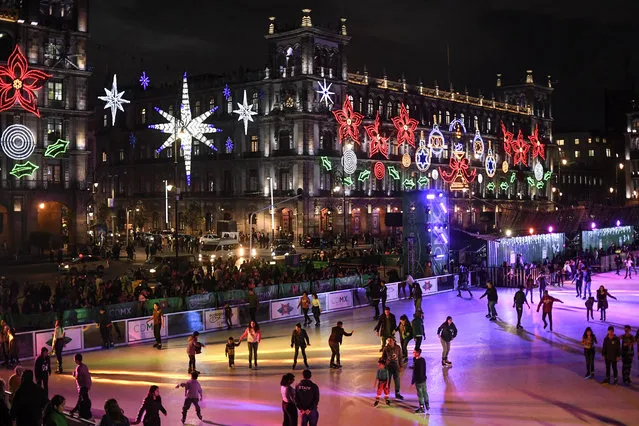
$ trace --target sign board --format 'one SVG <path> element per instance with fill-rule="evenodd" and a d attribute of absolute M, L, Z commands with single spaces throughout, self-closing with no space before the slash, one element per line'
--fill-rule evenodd
<path fill-rule="evenodd" d="M 82 348 L 82 333 L 83 327 L 76 327 L 72 328 L 65 328 L 65 339 L 66 343 L 63 352 L 70 351 L 80 351 Z M 35 334 L 36 347 L 35 350 L 36 354 L 39 354 L 42 347 L 47 347 L 51 353 L 52 347 L 53 330 L 44 332 L 39 332 Z M 88 325 L 89 328 L 94 325 Z"/>
<path fill-rule="evenodd" d="M 290 298 L 275 300 L 270 302 L 270 311 L 272 320 L 276 320 L 286 318 L 292 318 L 297 317 L 301 315 L 301 309 L 298 309 L 299 297 L 293 297 L 295 298 Z"/>
<path fill-rule="evenodd" d="M 143 340 L 154 339 L 154 328 L 152 321 L 147 323 L 147 319 L 141 319 L 139 320 L 135 320 L 127 321 L 127 326 L 128 342 L 134 342 Z M 160 333 L 161 337 L 167 337 L 167 323 L 166 319 L 163 321 Z"/>
<path fill-rule="evenodd" d="M 213 310 L 204 311 L 204 326 L 205 330 L 211 330 L 224 328 L 228 327 L 225 321 L 224 313 L 224 309 L 211 309 Z M 239 311 L 238 307 L 231 308 L 232 314 L 231 320 L 233 325 L 235 326 L 239 325 Z"/>
<path fill-rule="evenodd" d="M 327 311 L 349 308 L 353 306 L 352 291 L 341 291 L 339 292 L 332 292 L 327 295 Z"/>
<path fill-rule="evenodd" d="M 386 284 L 387 292 L 387 301 L 391 301 L 399 299 L 398 298 L 398 287 L 399 283 L 394 283 L 392 284 Z"/>

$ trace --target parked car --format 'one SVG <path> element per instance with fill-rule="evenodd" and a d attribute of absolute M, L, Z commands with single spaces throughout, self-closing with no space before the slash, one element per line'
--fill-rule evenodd
<path fill-rule="evenodd" d="M 109 268 L 109 263 L 108 259 L 99 256 L 87 255 L 81 255 L 79 257 L 75 258 L 68 262 L 61 263 L 58 268 L 60 273 L 76 275 L 80 272 L 95 272 L 99 274 L 103 273 L 105 269 Z"/>
<path fill-rule="evenodd" d="M 200 248 L 199 261 L 205 264 L 212 262 L 217 258 L 226 258 L 232 256 L 239 258 L 243 257 L 246 255 L 244 247 L 236 240 L 221 240 L 208 244 L 202 244 Z"/>
<path fill-rule="evenodd" d="M 168 263 L 175 264 L 176 258 L 175 253 L 167 253 L 163 254 L 156 254 L 145 261 L 141 268 L 141 271 L 144 277 L 151 280 L 157 279 L 160 275 L 163 265 Z M 186 253 L 178 255 L 177 260 L 178 263 L 177 268 L 178 272 L 183 273 L 187 271 L 188 269 L 201 266 L 200 262 L 197 261 L 195 255 Z"/>
<path fill-rule="evenodd" d="M 271 254 L 273 260 L 280 260 L 284 259 L 289 256 L 296 253 L 294 246 L 290 244 L 281 244 L 274 248 Z"/>
<path fill-rule="evenodd" d="M 313 236 L 315 237 L 308 237 L 304 240 L 302 244 L 304 248 L 328 248 L 332 247 L 332 243 L 327 240 L 323 238 L 318 236 Z"/>

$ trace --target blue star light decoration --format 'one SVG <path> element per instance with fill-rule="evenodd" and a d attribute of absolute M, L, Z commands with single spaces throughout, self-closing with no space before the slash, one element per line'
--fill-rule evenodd
<path fill-rule="evenodd" d="M 122 98 L 124 91 L 118 93 L 117 82 L 117 77 L 114 73 L 112 85 L 112 90 L 104 89 L 106 96 L 101 96 L 97 98 L 107 103 L 104 108 L 105 109 L 111 108 L 112 122 L 114 126 L 116 118 L 117 110 L 124 111 L 122 104 L 129 103 L 131 102 Z"/>
<path fill-rule="evenodd" d="M 150 83 L 150 78 L 147 76 L 145 71 L 143 71 L 140 77 L 139 81 L 143 89 L 146 90 Z"/>
<path fill-rule="evenodd" d="M 431 153 L 430 148 L 426 146 L 426 142 L 422 137 L 419 142 L 419 146 L 416 150 L 415 155 L 415 162 L 417 167 L 419 171 L 423 172 L 427 171 L 431 164 Z"/>
<path fill-rule="evenodd" d="M 253 122 L 253 117 L 251 116 L 258 114 L 257 112 L 252 110 L 254 105 L 252 104 L 249 105 L 247 101 L 247 95 L 246 90 L 244 90 L 243 99 L 243 103 L 237 102 L 238 108 L 239 109 L 232 111 L 238 115 L 238 121 L 244 121 L 245 135 L 247 134 L 248 128 L 248 123 L 249 121 Z"/>
<path fill-rule="evenodd" d="M 190 186 L 192 149 L 193 139 L 208 146 L 212 150 L 217 151 L 216 146 L 203 135 L 207 133 L 215 133 L 220 131 L 214 125 L 203 123 L 218 108 L 216 107 L 194 118 L 191 114 L 187 77 L 186 72 L 183 77 L 182 97 L 182 101 L 180 109 L 180 118 L 172 116 L 156 106 L 155 110 L 169 122 L 167 123 L 150 125 L 149 128 L 162 131 L 162 132 L 170 135 L 161 147 L 157 149 L 158 153 L 168 147 L 170 147 L 179 139 L 183 153 L 186 175 L 187 186 Z"/>
<path fill-rule="evenodd" d="M 130 133 L 129 138 L 129 144 L 134 148 L 135 148 L 137 140 L 136 141 L 136 137 L 134 133 Z"/>
<path fill-rule="evenodd" d="M 223 91 L 223 95 L 227 101 L 231 96 L 231 91 L 227 84 L 224 88 Z"/>
<path fill-rule="evenodd" d="M 320 103 L 324 102 L 327 108 L 334 103 L 331 96 L 336 93 L 329 91 L 333 83 L 327 83 L 325 78 L 322 83 L 318 81 L 318 85 L 320 89 L 315 92 L 321 94 Z"/>
<path fill-rule="evenodd" d="M 229 154 L 233 151 L 234 147 L 234 144 L 230 137 L 228 137 L 225 143 L 226 153 Z"/>

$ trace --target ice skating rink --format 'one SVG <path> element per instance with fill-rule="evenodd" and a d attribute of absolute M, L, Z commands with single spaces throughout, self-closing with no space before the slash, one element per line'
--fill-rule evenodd
<path fill-rule="evenodd" d="M 401 373 L 401 390 L 405 401 L 392 400 L 391 406 L 373 407 L 375 392 L 373 386 L 379 353 L 379 339 L 375 336 L 372 307 L 323 315 L 321 328 L 308 327 L 311 346 L 307 350 L 314 381 L 320 386 L 319 425 L 505 425 L 639 425 L 639 381 L 636 354 L 633 367 L 634 386 L 599 384 L 605 375 L 600 346 L 608 326 L 615 325 L 618 335 L 623 334 L 623 324 L 631 324 L 634 334 L 639 324 L 639 279 L 625 280 L 610 273 L 593 276 L 592 291 L 603 284 L 618 300 L 611 300 L 606 322 L 599 321 L 599 313 L 595 310 L 595 321 L 586 324 L 584 301 L 575 297 L 574 285 L 561 288 L 549 287 L 550 294 L 564 301 L 553 306 L 554 332 L 544 330 L 540 313 L 524 308 L 523 330 L 515 329 L 516 317 L 512 304 L 514 290 L 499 288 L 498 321 L 486 320 L 486 299 L 479 300 L 482 290 L 476 288 L 472 300 L 466 292 L 461 300 L 452 292 L 423 298 L 426 335 L 422 348 L 427 364 L 427 385 L 431 409 L 428 415 L 417 415 L 412 412 L 417 405 L 415 390 L 410 385 L 412 370 L 408 368 Z M 199 340 L 207 345 L 196 360 L 205 397 L 202 406 L 204 422 L 198 422 L 192 407 L 186 424 L 241 425 L 282 425 L 279 385 L 282 374 L 291 371 L 293 351 L 289 342 L 295 322 L 287 321 L 262 325 L 263 340 L 259 348 L 259 370 L 248 369 L 246 341 L 236 349 L 236 368 L 229 371 L 223 346 L 230 335 L 238 339 L 244 328 L 202 334 Z M 174 388 L 176 384 L 187 379 L 186 338 L 169 340 L 160 352 L 147 344 L 86 353 L 85 361 L 93 375 L 93 387 L 90 393 L 95 417 L 102 417 L 104 400 L 115 397 L 129 418 L 133 419 L 150 385 L 158 384 L 168 416 L 163 418 L 163 425 L 180 425 L 183 390 Z M 347 331 L 355 330 L 353 337 L 345 337 L 342 349 L 342 370 L 329 370 L 330 351 L 327 344 L 331 326 L 341 319 Z M 51 376 L 49 395 L 60 393 L 67 398 L 67 410 L 75 405 L 76 393 L 74 380 L 70 374 L 73 366 L 72 353 L 64 358 L 66 374 Z M 453 368 L 441 367 L 441 347 L 435 330 L 450 314 L 460 332 L 449 353 Z M 580 339 L 587 324 L 592 327 L 597 337 L 596 380 L 584 380 L 585 364 Z M 413 317 L 412 301 L 399 301 L 389 304 L 397 319 L 403 312 Z M 301 379 L 301 358 L 296 371 L 296 382 Z M 537 290 L 533 301 L 540 301 Z M 30 368 L 32 364 L 24 361 L 23 366 Z M 413 341 L 408 347 L 412 357 Z M 1 374 L 7 380 L 9 371 Z"/>

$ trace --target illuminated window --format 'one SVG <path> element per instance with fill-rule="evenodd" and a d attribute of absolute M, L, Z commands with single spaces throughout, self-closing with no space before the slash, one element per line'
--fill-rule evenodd
<path fill-rule="evenodd" d="M 215 106 L 215 103 L 213 98 L 212 97 L 209 101 L 209 110 L 213 110 Z"/>
<path fill-rule="evenodd" d="M 364 103 L 363 102 L 363 98 L 361 97 L 359 97 L 359 101 L 358 110 L 361 114 L 363 111 L 363 107 Z"/>
<path fill-rule="evenodd" d="M 259 150 L 259 141 L 258 136 L 254 135 L 252 135 L 251 138 L 251 143 L 250 148 L 251 152 L 258 152 Z"/>
<path fill-rule="evenodd" d="M 580 151 L 575 151 L 574 154 L 575 158 L 579 158 L 580 154 Z"/>
<path fill-rule="evenodd" d="M 108 118 L 107 114 L 104 114 L 103 117 L 103 127 L 107 127 L 108 125 Z"/>
<path fill-rule="evenodd" d="M 575 145 L 579 145 L 579 141 L 580 142 L 578 138 L 576 138 L 575 137 L 574 142 Z"/>
<path fill-rule="evenodd" d="M 54 141 L 62 138 L 63 134 L 63 120 L 60 118 L 49 117 L 47 120 L 47 136 L 49 141 Z"/>
<path fill-rule="evenodd" d="M 142 124 L 146 124 L 146 108 L 142 108 L 140 112 L 140 120 Z"/>
<path fill-rule="evenodd" d="M 611 150 L 610 148 L 606 148 L 606 157 L 611 157 Z"/>
<path fill-rule="evenodd" d="M 47 81 L 47 86 L 48 100 L 53 101 L 63 101 L 63 83 L 59 81 Z"/>
<path fill-rule="evenodd" d="M 600 143 L 600 138 L 598 137 L 596 137 L 595 140 L 596 143 Z"/>
<path fill-rule="evenodd" d="M 606 138 L 603 138 L 602 140 L 604 144 L 608 142 L 607 141 Z"/>
<path fill-rule="evenodd" d="M 227 114 L 232 114 L 233 110 L 233 101 L 232 96 L 228 96 L 230 97 L 227 100 Z"/>
<path fill-rule="evenodd" d="M 201 104 L 200 100 L 197 100 L 195 104 L 195 115 L 198 116 L 201 114 Z"/>
<path fill-rule="evenodd" d="M 108 153 L 104 152 L 102 154 L 102 162 L 105 163 L 107 162 L 108 158 L 107 154 Z"/>
<path fill-rule="evenodd" d="M 390 119 L 392 112 L 393 107 L 391 102 L 388 102 L 386 106 L 386 118 L 389 119 Z"/>
<path fill-rule="evenodd" d="M 368 104 L 367 115 L 372 117 L 374 108 L 373 104 L 373 100 L 371 99 L 368 100 Z"/>
<path fill-rule="evenodd" d="M 595 150 L 591 149 L 589 150 L 588 151 L 588 156 L 590 157 L 594 157 L 595 155 Z"/>
<path fill-rule="evenodd" d="M 174 115 L 174 112 L 173 105 L 169 105 L 168 110 L 168 114 L 170 115 Z"/>
<path fill-rule="evenodd" d="M 490 117 L 488 118 L 487 119 L 487 131 L 491 131 L 492 130 L 491 121 Z"/>
<path fill-rule="evenodd" d="M 450 113 L 447 111 L 446 110 L 445 117 L 446 119 L 445 124 L 450 124 Z"/>
<path fill-rule="evenodd" d="M 124 151 L 122 150 L 120 150 L 119 153 L 119 159 L 120 161 L 124 161 L 125 157 Z"/>
<path fill-rule="evenodd" d="M 258 92 L 254 92 L 252 96 L 253 111 L 258 111 L 259 107 L 259 94 Z"/>
<path fill-rule="evenodd" d="M 562 139 L 558 139 L 557 141 L 557 145 L 559 146 L 563 146 L 564 144 L 564 140 Z"/>
<path fill-rule="evenodd" d="M 591 144 L 592 142 L 592 138 L 588 138 L 588 144 Z"/>

